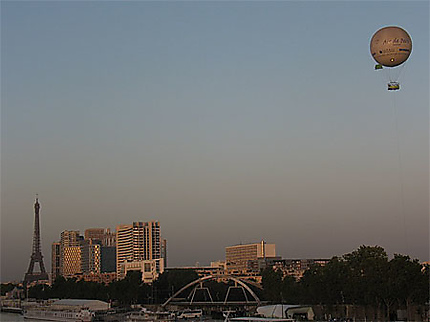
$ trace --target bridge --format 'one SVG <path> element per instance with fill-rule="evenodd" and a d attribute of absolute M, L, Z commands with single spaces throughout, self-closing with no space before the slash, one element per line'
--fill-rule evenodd
<path fill-rule="evenodd" d="M 187 284 L 170 297 L 166 302 L 162 304 L 162 308 L 169 306 L 198 307 L 219 311 L 233 307 L 240 307 L 244 309 L 254 308 L 261 305 L 261 301 L 249 285 L 252 285 L 261 289 L 259 284 L 244 280 L 234 276 L 228 275 L 211 275 L 209 276 L 201 277 Z M 221 280 L 226 282 L 230 281 L 234 282 L 234 286 L 230 285 L 223 300 L 219 300 L 215 301 L 210 289 L 205 283 L 212 281 L 218 281 Z M 239 292 L 241 299 L 239 300 L 232 300 L 232 294 L 235 290 L 236 296 Z M 204 301 L 198 298 L 204 297 Z M 187 292 L 189 294 L 184 297 Z"/>

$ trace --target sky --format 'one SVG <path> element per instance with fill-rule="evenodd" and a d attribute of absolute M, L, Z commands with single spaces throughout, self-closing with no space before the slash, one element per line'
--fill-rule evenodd
<path fill-rule="evenodd" d="M 276 254 L 285 258 L 330 258 L 354 251 L 361 245 L 380 245 L 391 255 L 398 252 L 425 262 L 429 257 L 429 1 L 1 1 L 1 281 L 22 280 L 30 262 L 34 220 L 33 204 L 37 193 L 40 201 L 41 240 L 45 266 L 50 270 L 51 243 L 59 240 L 61 231 L 102 227 L 111 228 L 136 221 L 160 221 L 162 237 L 168 240 L 168 266 L 208 265 L 212 261 L 224 259 L 226 246 L 264 241 L 276 244 Z M 369 50 L 370 37 L 380 28 L 389 25 L 401 26 L 410 34 L 413 42 L 412 54 L 401 71 L 399 92 L 388 92 L 384 71 L 376 71 Z"/>

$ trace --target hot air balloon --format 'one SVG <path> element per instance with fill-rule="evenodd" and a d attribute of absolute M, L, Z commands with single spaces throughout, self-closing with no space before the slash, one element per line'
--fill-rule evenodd
<path fill-rule="evenodd" d="M 408 33 L 402 28 L 395 26 L 390 26 L 379 29 L 373 36 L 370 42 L 370 51 L 372 56 L 377 63 L 374 70 L 379 70 L 385 67 L 392 68 L 399 66 L 406 62 L 410 55 L 412 50 L 412 41 Z M 388 90 L 396 90 L 400 89 L 398 81 L 398 77 L 394 79 L 389 75 Z"/>
<path fill-rule="evenodd" d="M 412 40 L 408 33 L 402 28 L 395 26 L 389 26 L 380 29 L 374 34 L 370 41 L 370 52 L 376 63 L 375 68 L 381 76 L 382 74 L 391 81 L 388 84 L 388 89 L 392 93 L 398 93 L 400 86 L 397 80 L 404 68 L 412 50 Z M 403 172 L 401 159 L 400 134 L 399 132 L 398 105 L 402 108 L 406 108 L 410 105 L 402 102 L 397 105 L 397 99 L 404 99 L 403 95 L 399 94 L 393 95 L 382 96 L 386 98 L 390 97 L 383 106 L 391 107 L 394 123 L 392 127 L 395 131 L 395 140 L 397 144 L 397 153 L 399 188 L 400 193 L 399 208 L 403 216 L 403 220 L 405 232 L 403 236 L 406 236 L 406 215 L 404 187 Z M 377 95 L 380 96 L 379 92 Z"/>

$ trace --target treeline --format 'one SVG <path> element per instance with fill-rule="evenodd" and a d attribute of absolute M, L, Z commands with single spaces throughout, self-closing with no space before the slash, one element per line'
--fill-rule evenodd
<path fill-rule="evenodd" d="M 56 298 L 97 299 L 106 301 L 118 306 L 127 306 L 133 304 L 162 304 L 174 294 L 187 284 L 199 278 L 196 271 L 181 269 L 167 271 L 160 275 L 158 279 L 151 285 L 143 283 L 141 272 L 135 271 L 128 272 L 126 278 L 111 283 L 107 285 L 95 282 L 78 281 L 74 278 L 66 279 L 63 277 L 58 277 L 51 286 L 42 284 L 31 287 L 28 294 L 29 298 L 42 299 Z M 235 283 L 218 283 L 214 281 L 205 282 L 205 288 L 194 294 L 194 301 L 223 301 L 228 291 L 229 300 L 238 301 L 244 299 L 243 292 L 237 288 L 229 291 L 229 287 L 233 287 Z M 187 290 L 180 296 L 185 297 L 190 294 L 191 290 Z M 258 289 L 253 291 L 258 293 Z M 259 296 L 263 296 L 260 291 Z"/>
<path fill-rule="evenodd" d="M 324 305 L 343 305 L 347 304 L 371 307 L 384 310 L 387 317 L 398 309 L 407 309 L 413 305 L 422 306 L 429 302 L 429 266 L 423 267 L 417 260 L 413 260 L 408 256 L 396 255 L 390 260 L 382 247 L 376 246 L 362 246 L 357 250 L 339 257 L 333 257 L 326 266 L 315 265 L 305 272 L 303 277 L 297 281 L 290 276 L 284 276 L 280 270 L 267 269 L 262 272 L 264 293 L 266 299 L 276 303 Z"/>
<path fill-rule="evenodd" d="M 79 281 L 75 278 L 66 279 L 60 275 L 51 286 L 42 284 L 31 287 L 28 294 L 30 298 L 42 299 L 57 298 L 61 299 L 65 298 L 76 299 L 97 299 L 113 303 L 120 306 L 126 306 L 132 304 L 151 304 L 162 303 L 163 300 L 168 298 L 173 290 L 177 290 L 184 285 L 198 278 L 197 274 L 193 271 L 183 270 L 162 273 L 158 280 L 151 285 L 143 283 L 141 272 L 137 271 L 128 272 L 126 278 L 107 284 L 93 282 Z"/>

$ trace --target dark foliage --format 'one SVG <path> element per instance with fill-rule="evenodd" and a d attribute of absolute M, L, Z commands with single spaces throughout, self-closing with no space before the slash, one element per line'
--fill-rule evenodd
<path fill-rule="evenodd" d="M 1 296 L 5 296 L 7 292 L 9 292 L 13 290 L 16 286 L 15 284 L 11 283 L 4 284 L 2 283 L 0 287 L 1 295 Z"/>
<path fill-rule="evenodd" d="M 429 267 L 422 268 L 418 260 L 411 260 L 408 256 L 396 255 L 390 261 L 383 248 L 376 246 L 361 246 L 359 249 L 341 257 L 333 257 L 325 267 L 315 265 L 305 272 L 303 278 L 297 282 L 288 276 L 282 277 L 282 273 L 268 268 L 263 273 L 263 283 L 265 299 L 274 302 L 281 302 L 291 304 L 296 304 L 300 303 L 326 305 L 350 304 L 361 305 L 377 308 L 385 307 L 387 317 L 398 308 L 407 308 L 412 305 L 423 305 L 429 301 Z"/>

